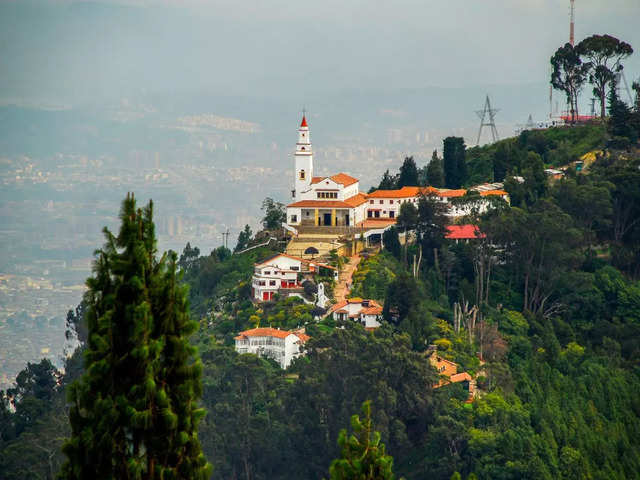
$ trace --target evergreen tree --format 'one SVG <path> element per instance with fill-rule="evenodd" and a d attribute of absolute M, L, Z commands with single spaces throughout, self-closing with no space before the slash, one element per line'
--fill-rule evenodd
<path fill-rule="evenodd" d="M 284 204 L 274 201 L 272 198 L 266 197 L 262 204 L 261 210 L 265 212 L 265 215 L 262 220 L 263 227 L 267 230 L 274 230 L 281 227 L 281 223 L 286 222 L 286 214 Z"/>
<path fill-rule="evenodd" d="M 625 102 L 624 102 L 618 97 L 616 89 L 617 86 L 615 80 L 610 83 L 609 102 L 609 112 L 610 116 L 609 120 L 608 129 L 612 136 L 617 137 L 623 137 L 629 139 L 630 142 L 635 143 L 638 138 L 638 134 L 632 125 L 632 112 Z"/>
<path fill-rule="evenodd" d="M 388 168 L 384 173 L 382 178 L 379 184 L 377 189 L 384 190 L 389 190 L 396 189 L 397 185 L 397 178 L 389 173 Z M 376 191 L 375 187 L 372 191 Z"/>
<path fill-rule="evenodd" d="M 373 431 L 370 401 L 365 401 L 362 407 L 362 421 L 358 415 L 352 415 L 351 424 L 354 433 L 348 438 L 346 428 L 340 431 L 338 442 L 341 448 L 341 457 L 333 461 L 330 468 L 330 480 L 391 480 L 395 478 L 392 471 L 393 463 L 393 458 L 385 453 L 385 445 L 380 442 L 380 432 Z"/>
<path fill-rule="evenodd" d="M 72 434 L 62 449 L 68 458 L 60 474 L 63 479 L 107 479 L 118 478 L 141 479 L 183 479 L 208 478 L 211 470 L 201 451 L 196 426 L 205 413 L 195 405 L 201 393 L 201 364 L 187 337 L 197 329 L 197 323 L 190 321 L 185 288 L 179 285 L 176 276 L 176 254 L 172 252 L 157 260 L 152 201 L 143 209 L 138 209 L 133 195 L 127 195 L 122 207 L 120 233 L 116 236 L 105 228 L 106 243 L 96 254 L 93 277 L 87 280 L 88 290 L 85 297 L 89 335 L 85 355 L 85 375 L 71 385 L 69 393 Z"/>
<path fill-rule="evenodd" d="M 431 160 L 427 167 L 427 184 L 437 188 L 441 188 L 445 186 L 445 180 L 444 175 L 443 164 L 442 159 L 439 158 L 437 154 L 437 150 L 434 150 L 432 156 Z"/>
<path fill-rule="evenodd" d="M 392 255 L 398 259 L 400 259 L 402 252 L 402 247 L 400 243 L 397 229 L 394 226 L 389 229 L 384 231 L 383 236 L 383 242 L 385 250 L 389 251 Z"/>
<path fill-rule="evenodd" d="M 253 235 L 252 231 L 249 225 L 245 225 L 243 232 L 242 230 L 238 236 L 237 244 L 234 249 L 234 252 L 238 252 L 243 250 L 247 248 L 251 239 Z"/>
<path fill-rule="evenodd" d="M 405 186 L 419 186 L 418 173 L 416 164 L 412 156 L 405 157 L 405 158 L 401 167 L 397 184 L 397 188 L 401 188 Z"/>
<path fill-rule="evenodd" d="M 177 265 L 181 270 L 186 271 L 190 269 L 194 265 L 195 265 L 200 255 L 200 251 L 198 247 L 191 247 L 190 242 L 188 242 L 185 247 L 178 261 Z"/>
<path fill-rule="evenodd" d="M 443 142 L 443 166 L 446 188 L 455 189 L 459 188 L 463 185 L 467 178 L 466 157 L 464 139 L 461 137 L 446 137 Z"/>

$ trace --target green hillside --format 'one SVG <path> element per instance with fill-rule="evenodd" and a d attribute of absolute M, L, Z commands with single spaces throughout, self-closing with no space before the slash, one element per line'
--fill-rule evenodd
<path fill-rule="evenodd" d="M 520 135 L 502 140 L 492 144 L 468 149 L 467 158 L 469 176 L 466 183 L 470 186 L 485 182 L 502 181 L 507 173 L 521 174 L 528 164 L 534 161 L 537 157 L 529 155 L 531 153 L 539 156 L 545 167 L 562 167 L 579 160 L 586 153 L 604 148 L 608 139 L 607 130 L 602 124 L 591 124 L 578 127 L 556 127 L 538 130 L 525 130 Z"/>
<path fill-rule="evenodd" d="M 404 246 L 389 240 L 390 249 L 364 259 L 353 278 L 353 293 L 385 302 L 383 326 L 370 333 L 355 323 L 314 322 L 314 308 L 298 299 L 282 299 L 258 305 L 248 300 L 253 263 L 278 250 L 264 246 L 236 256 L 224 248 L 203 256 L 189 246 L 178 261 L 190 291 L 191 315 L 201 324 L 193 339 L 203 363 L 203 407 L 208 411 L 197 434 L 216 479 L 326 478 L 331 461 L 340 455 L 337 438 L 364 401 L 371 400 L 373 424 L 394 461 L 394 473 L 409 479 L 634 479 L 640 469 L 640 176 L 640 155 L 636 148 L 612 149 L 610 134 L 598 125 L 535 131 L 467 152 L 470 184 L 495 179 L 495 170 L 523 176 L 524 183 L 505 181 L 513 202 L 474 219 L 486 236 L 468 243 L 451 243 L 442 236 L 443 216 L 431 199 L 421 198 L 415 217 L 401 225 L 416 231 L 416 241 Z M 62 462 L 61 441 L 69 432 L 65 396 L 69 384 L 82 373 L 82 354 L 79 348 L 56 383 L 50 363 L 31 365 L 20 376 L 17 388 L 4 397 L 0 414 L 0 471 L 5 479 L 52 478 Z M 311 337 L 306 354 L 284 372 L 273 361 L 234 352 L 233 337 L 238 331 L 258 325 L 290 328 L 305 325 Z M 469 373 L 475 385 L 473 397 L 460 383 L 434 388 L 441 378 L 426 357 L 435 344 L 440 357 L 456 363 L 458 371 Z M 565 178 L 549 182 L 543 167 L 568 165 L 591 150 L 604 150 L 585 176 L 568 168 Z M 68 316 L 69 329 L 86 342 L 81 308 Z M 414 257 L 423 261 L 414 268 Z"/>

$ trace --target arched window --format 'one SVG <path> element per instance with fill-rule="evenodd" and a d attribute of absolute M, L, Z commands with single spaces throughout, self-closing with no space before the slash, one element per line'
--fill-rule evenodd
<path fill-rule="evenodd" d="M 304 145 L 302 148 L 301 146 L 301 150 L 304 151 L 305 149 Z"/>
<path fill-rule="evenodd" d="M 304 180 L 305 178 L 305 170 L 303 169 L 301 170 L 300 171 L 299 176 L 300 180 Z"/>

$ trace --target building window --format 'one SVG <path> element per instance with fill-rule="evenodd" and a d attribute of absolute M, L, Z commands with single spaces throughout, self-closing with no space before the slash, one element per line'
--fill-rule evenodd
<path fill-rule="evenodd" d="M 390 218 L 395 218 L 395 212 L 393 211 L 389 211 L 389 214 Z"/>
<path fill-rule="evenodd" d="M 394 202 L 394 200 L 390 200 L 390 202 L 388 203 L 393 204 Z"/>
<path fill-rule="evenodd" d="M 379 204 L 383 204 L 384 201 L 383 200 L 379 200 Z"/>
<path fill-rule="evenodd" d="M 374 204 L 374 200 L 370 200 L 369 202 L 370 204 Z"/>
<path fill-rule="evenodd" d="M 291 215 L 291 222 L 293 223 L 297 222 L 297 215 Z"/>
<path fill-rule="evenodd" d="M 304 151 L 305 149 L 305 147 L 301 147 L 301 150 Z"/>
<path fill-rule="evenodd" d="M 269 271 L 264 271 L 265 276 L 266 275 L 270 275 L 271 272 Z"/>
<path fill-rule="evenodd" d="M 299 174 L 300 180 L 304 180 L 306 176 L 305 171 L 306 170 L 302 169 Z"/>

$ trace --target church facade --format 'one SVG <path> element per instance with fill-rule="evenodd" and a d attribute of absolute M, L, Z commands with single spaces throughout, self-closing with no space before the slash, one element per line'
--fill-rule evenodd
<path fill-rule="evenodd" d="M 314 176 L 313 156 L 309 126 L 304 115 L 298 131 L 298 141 L 296 145 L 294 179 L 293 202 L 287 206 L 287 223 L 292 226 L 354 226 L 364 221 L 366 217 L 366 209 L 367 195 L 359 192 L 359 180 L 344 173 L 340 173 L 327 177 Z"/>

